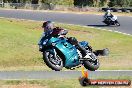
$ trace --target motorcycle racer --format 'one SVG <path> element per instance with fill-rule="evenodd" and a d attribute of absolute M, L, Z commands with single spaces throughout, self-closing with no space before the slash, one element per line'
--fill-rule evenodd
<path fill-rule="evenodd" d="M 42 40 L 43 41 L 45 37 L 52 36 L 58 36 L 67 38 L 65 36 L 68 32 L 68 30 L 58 27 L 55 27 L 52 21 L 47 21 L 43 23 L 42 27 L 44 30 L 44 32 L 41 39 L 38 44 L 40 48 L 40 52 L 42 50 L 42 46 L 43 45 L 42 42 L 43 44 Z M 81 51 L 82 55 L 84 58 L 88 58 L 87 54 L 87 50 L 81 46 L 75 37 L 70 37 L 66 39 L 70 42 L 68 43 L 70 43 L 74 45 L 78 48 L 79 51 Z"/>

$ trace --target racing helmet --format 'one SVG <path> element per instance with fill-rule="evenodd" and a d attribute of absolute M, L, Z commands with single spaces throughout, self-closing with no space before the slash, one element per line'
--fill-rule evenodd
<path fill-rule="evenodd" d="M 107 13 L 110 13 L 112 11 L 108 10 L 107 9 Z"/>
<path fill-rule="evenodd" d="M 52 21 L 47 21 L 43 23 L 42 28 L 44 28 L 45 32 L 47 30 L 51 30 L 55 27 L 54 26 Z"/>

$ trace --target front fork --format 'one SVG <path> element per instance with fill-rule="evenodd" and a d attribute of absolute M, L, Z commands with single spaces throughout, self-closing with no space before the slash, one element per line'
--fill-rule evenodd
<path fill-rule="evenodd" d="M 57 57 L 57 53 L 55 49 L 56 48 L 53 48 L 54 56 L 55 59 Z"/>

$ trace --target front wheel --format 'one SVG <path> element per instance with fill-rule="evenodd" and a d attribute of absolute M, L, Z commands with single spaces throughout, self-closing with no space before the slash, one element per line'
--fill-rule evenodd
<path fill-rule="evenodd" d="M 115 24 L 116 26 L 120 26 L 120 24 L 116 19 Z"/>
<path fill-rule="evenodd" d="M 56 55 L 52 52 L 48 51 L 44 51 L 43 54 L 43 59 L 47 66 L 53 70 L 58 71 L 62 70 L 63 66 L 63 61 L 60 57 L 59 55 L 54 56 Z M 56 51 L 55 50 L 55 52 L 56 52 Z"/>
<path fill-rule="evenodd" d="M 92 58 L 87 60 L 86 61 L 85 59 L 83 63 L 85 68 L 91 71 L 94 71 L 98 69 L 100 64 L 98 59 L 94 53 L 91 53 L 90 57 Z"/>

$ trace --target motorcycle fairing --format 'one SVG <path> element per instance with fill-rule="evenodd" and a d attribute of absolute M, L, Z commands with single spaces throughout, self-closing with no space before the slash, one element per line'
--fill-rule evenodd
<path fill-rule="evenodd" d="M 84 41 L 78 43 L 83 47 L 87 47 L 88 46 L 88 42 Z"/>
<path fill-rule="evenodd" d="M 50 44 L 54 44 L 54 48 L 55 47 L 62 52 L 65 57 L 65 67 L 70 67 L 68 68 L 76 66 L 80 64 L 79 62 L 77 50 L 78 49 L 74 48 L 76 47 L 67 42 L 65 38 L 58 38 L 52 37 L 49 41 L 48 43 Z"/>

